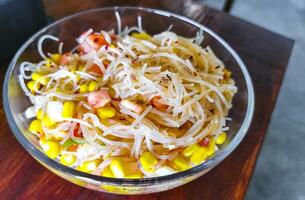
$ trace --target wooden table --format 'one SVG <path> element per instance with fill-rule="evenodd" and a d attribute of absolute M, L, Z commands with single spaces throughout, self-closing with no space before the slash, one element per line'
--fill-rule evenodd
<path fill-rule="evenodd" d="M 209 27 L 221 36 L 237 51 L 248 67 L 253 80 L 256 96 L 255 115 L 250 129 L 244 140 L 233 153 L 214 169 L 202 177 L 181 187 L 165 192 L 139 196 L 122 196 L 96 192 L 74 185 L 55 175 L 43 167 L 30 156 L 21 146 L 14 137 L 5 121 L 2 104 L 0 106 L 0 114 L 1 118 L 0 127 L 0 199 L 117 199 L 171 199 L 175 200 L 182 199 L 243 199 L 245 195 L 270 119 L 287 65 L 293 44 L 292 40 L 286 38 L 229 15 L 188 0 L 184 1 L 172 0 L 144 0 L 132 1 L 72 0 L 45 0 L 47 14 L 57 19 L 72 13 L 90 8 L 114 5 L 120 5 L 147 6 L 167 10 L 187 16 Z M 5 67 L 2 63 L 1 70 L 1 83 L 2 85 Z M 190 12 L 190 6 L 194 9 Z"/>

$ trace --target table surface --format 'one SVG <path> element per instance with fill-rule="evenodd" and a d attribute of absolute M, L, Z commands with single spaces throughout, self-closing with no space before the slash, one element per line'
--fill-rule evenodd
<path fill-rule="evenodd" d="M 14 137 L 7 124 L 4 115 L 3 104 L 0 105 L 0 130 L 0 178 L 0 199 L 116 199 L 214 199 L 218 200 L 225 199 L 243 199 L 247 190 L 255 165 L 270 119 L 287 65 L 293 45 L 293 41 L 227 14 L 207 7 L 199 3 L 188 0 L 153 0 L 123 1 L 89 0 L 85 1 L 79 0 L 45 0 L 47 14 L 56 19 L 83 10 L 91 8 L 115 5 L 128 5 L 150 7 L 167 10 L 187 16 L 205 25 L 213 30 L 226 40 L 239 54 L 247 66 L 253 81 L 255 90 L 255 112 L 252 124 L 245 138 L 233 153 L 211 171 L 205 175 L 181 187 L 164 192 L 137 196 L 124 196 L 101 193 L 77 186 L 53 174 L 33 159 L 21 146 Z M 7 64 L 2 63 L 0 68 L 1 88 Z"/>

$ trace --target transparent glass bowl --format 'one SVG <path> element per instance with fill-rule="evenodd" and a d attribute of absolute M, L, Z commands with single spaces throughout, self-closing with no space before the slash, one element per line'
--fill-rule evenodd
<path fill-rule="evenodd" d="M 188 18 L 175 14 L 159 10 L 143 8 L 123 7 L 112 7 L 86 11 L 62 19 L 42 29 L 28 40 L 15 55 L 7 71 L 4 84 L 3 93 L 3 99 L 6 116 L 10 127 L 17 139 L 28 152 L 38 161 L 43 165 L 56 174 L 74 183 L 95 190 L 123 194 L 140 194 L 156 192 L 167 190 L 181 185 L 193 180 L 204 174 L 214 167 L 233 151 L 241 141 L 245 135 L 251 122 L 254 108 L 254 95 L 253 88 L 250 77 L 244 64 L 236 53 L 227 43 L 211 30 L 204 26 Z M 131 179 L 108 178 L 85 173 L 76 170 L 65 166 L 49 158 L 44 154 L 35 137 L 27 130 L 30 120 L 26 119 L 23 114 L 27 107 L 31 105 L 29 100 L 22 90 L 18 82 L 18 78 L 20 63 L 24 61 L 37 62 L 41 59 L 37 50 L 37 43 L 40 37 L 45 34 L 49 34 L 57 36 L 60 40 L 64 42 L 64 52 L 70 50 L 76 46 L 76 38 L 83 32 L 91 28 L 97 31 L 102 30 L 117 30 L 117 23 L 115 15 L 115 9 L 120 13 L 121 19 L 122 27 L 128 26 L 129 27 L 137 25 L 137 16 L 142 16 L 142 23 L 143 29 L 150 34 L 155 34 L 163 31 L 173 24 L 172 31 L 184 37 L 194 37 L 199 30 L 202 30 L 205 38 L 202 47 L 210 46 L 218 57 L 225 63 L 226 67 L 230 70 L 238 88 L 238 91 L 233 100 L 233 107 L 228 115 L 233 119 L 228 124 L 230 129 L 228 132 L 229 137 L 227 141 L 216 154 L 205 162 L 188 170 L 171 175 L 153 178 Z M 57 52 L 58 43 L 49 40 L 44 43 L 44 52 Z"/>

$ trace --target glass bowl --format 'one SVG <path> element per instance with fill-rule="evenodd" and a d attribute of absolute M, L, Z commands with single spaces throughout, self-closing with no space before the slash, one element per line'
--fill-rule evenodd
<path fill-rule="evenodd" d="M 10 64 L 6 74 L 3 91 L 3 100 L 6 116 L 10 127 L 16 138 L 29 153 L 38 161 L 47 168 L 61 177 L 81 186 L 100 191 L 122 194 L 140 194 L 164 191 L 181 185 L 193 180 L 206 173 L 218 164 L 234 150 L 244 137 L 250 125 L 253 114 L 254 106 L 254 94 L 251 79 L 245 65 L 235 51 L 221 38 L 215 33 L 208 28 L 192 20 L 182 16 L 164 11 L 146 8 L 132 7 L 110 7 L 91 10 L 79 13 L 62 19 L 44 28 L 30 38 L 19 50 L 14 57 Z M 175 174 L 153 178 L 131 179 L 108 178 L 78 171 L 72 168 L 67 167 L 49 158 L 44 154 L 35 137 L 27 130 L 30 120 L 26 119 L 23 114 L 27 107 L 31 105 L 29 99 L 24 93 L 19 84 L 18 78 L 20 63 L 24 61 L 37 62 L 41 59 L 37 50 L 37 43 L 40 37 L 45 34 L 49 34 L 57 36 L 60 40 L 64 42 L 64 52 L 70 50 L 77 45 L 75 39 L 83 32 L 91 28 L 95 30 L 117 30 L 118 27 L 114 11 L 118 11 L 121 17 L 121 23 L 122 27 L 126 27 L 137 26 L 137 16 L 142 16 L 142 26 L 144 30 L 150 34 L 155 34 L 163 31 L 172 25 L 172 31 L 184 37 L 194 37 L 198 31 L 202 31 L 205 38 L 201 45 L 205 48 L 208 44 L 232 73 L 233 78 L 236 82 L 238 90 L 233 100 L 233 107 L 228 116 L 233 119 L 229 123 L 228 139 L 226 143 L 222 145 L 217 153 L 205 162 L 190 169 Z M 49 40 L 44 43 L 44 48 L 45 52 L 56 52 L 58 43 Z"/>

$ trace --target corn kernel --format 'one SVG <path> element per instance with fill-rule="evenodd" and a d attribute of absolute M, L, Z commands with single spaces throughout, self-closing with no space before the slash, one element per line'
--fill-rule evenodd
<path fill-rule="evenodd" d="M 89 161 L 86 161 L 81 164 L 83 165 L 78 166 L 77 169 L 83 172 L 91 172 L 95 171 L 99 163 L 99 161 L 97 160 L 93 160 Z"/>
<path fill-rule="evenodd" d="M 123 163 L 121 159 L 119 158 L 115 158 L 111 161 L 110 168 L 111 170 L 114 176 L 114 177 L 119 178 L 124 178 L 125 176 L 124 168 L 123 167 Z"/>
<path fill-rule="evenodd" d="M 198 147 L 196 151 L 194 153 L 190 158 L 190 161 L 195 164 L 199 164 L 204 161 L 205 161 L 208 156 L 208 147 Z"/>
<path fill-rule="evenodd" d="M 112 44 L 108 47 L 113 48 L 114 48 L 116 47 Z"/>
<path fill-rule="evenodd" d="M 43 125 L 47 126 L 48 127 L 49 127 L 55 124 L 56 122 L 52 120 L 51 120 L 49 116 L 45 115 L 42 120 Z"/>
<path fill-rule="evenodd" d="M 61 154 L 60 161 L 63 165 L 69 166 L 72 166 L 76 161 L 76 156 L 71 154 L 63 154 L 62 156 Z"/>
<path fill-rule="evenodd" d="M 43 150 L 44 150 L 45 154 L 49 157 L 53 159 L 57 157 L 59 155 L 60 151 L 60 147 L 59 143 L 49 140 L 47 140 L 42 142 L 41 142 Z"/>
<path fill-rule="evenodd" d="M 39 80 L 39 84 L 40 83 L 43 85 L 47 85 L 49 83 L 50 79 L 49 77 L 43 77 Z"/>
<path fill-rule="evenodd" d="M 230 91 L 226 90 L 222 92 L 224 93 L 223 94 L 226 99 L 230 102 L 232 100 L 233 96 L 233 95 Z"/>
<path fill-rule="evenodd" d="M 108 92 L 110 96 L 110 97 L 114 98 L 116 96 L 116 92 L 115 91 L 111 86 L 108 91 Z"/>
<path fill-rule="evenodd" d="M 80 75 L 76 75 L 76 80 L 78 83 L 81 79 L 81 76 Z"/>
<path fill-rule="evenodd" d="M 124 171 L 126 175 L 127 176 L 132 174 L 136 174 L 140 173 L 140 174 L 142 173 L 138 167 L 138 162 L 136 161 L 132 161 L 130 162 L 124 162 Z M 126 151 L 127 155 L 129 155 L 129 153 L 130 152 Z"/>
<path fill-rule="evenodd" d="M 52 54 L 51 56 L 51 60 L 58 64 L 59 64 L 61 56 L 60 54 Z"/>
<path fill-rule="evenodd" d="M 190 157 L 197 149 L 199 146 L 198 144 L 195 144 L 191 145 L 186 148 L 182 151 L 182 155 L 186 157 Z"/>
<path fill-rule="evenodd" d="M 98 89 L 98 86 L 99 88 L 98 82 L 94 81 L 92 81 L 89 83 L 88 90 L 90 92 L 92 92 Z"/>
<path fill-rule="evenodd" d="M 65 103 L 64 101 L 63 107 L 62 116 L 66 118 L 72 118 L 74 113 L 75 105 L 76 104 L 72 101 L 66 101 Z"/>
<path fill-rule="evenodd" d="M 216 145 L 215 146 L 215 141 L 213 137 L 211 137 L 209 141 L 208 150 L 207 155 L 210 156 L 213 154 L 214 154 Z"/>
<path fill-rule="evenodd" d="M 181 171 L 184 170 L 188 169 L 190 166 L 188 162 L 180 155 L 178 155 L 170 162 L 172 162 L 174 167 L 179 170 Z"/>
<path fill-rule="evenodd" d="M 138 179 L 143 177 L 143 174 L 139 173 L 136 173 L 128 175 L 124 178 L 133 179 Z"/>
<path fill-rule="evenodd" d="M 37 119 L 42 120 L 43 118 L 43 110 L 41 108 L 37 110 L 36 115 Z"/>
<path fill-rule="evenodd" d="M 133 32 L 132 37 L 139 39 L 147 40 L 151 38 L 151 36 L 145 32 L 140 32 L 142 33 L 134 33 Z"/>
<path fill-rule="evenodd" d="M 33 80 L 38 82 L 43 85 L 45 85 L 49 82 L 50 78 L 46 77 L 44 77 L 44 75 L 40 73 L 36 72 L 33 72 L 31 76 Z"/>
<path fill-rule="evenodd" d="M 88 85 L 86 84 L 81 84 L 80 87 L 79 91 L 81 92 L 79 93 L 84 93 L 88 92 Z"/>
<path fill-rule="evenodd" d="M 100 119 L 100 121 L 103 125 L 107 126 L 111 126 L 112 124 L 108 121 L 110 120 L 104 119 Z"/>
<path fill-rule="evenodd" d="M 43 133 L 41 122 L 41 120 L 34 120 L 30 123 L 29 130 L 30 131 L 37 134 L 39 133 Z"/>
<path fill-rule="evenodd" d="M 33 72 L 31 75 L 32 80 L 37 81 L 43 76 L 42 74 L 37 72 Z"/>
<path fill-rule="evenodd" d="M 224 132 L 222 132 L 216 139 L 215 143 L 218 145 L 219 145 L 223 144 L 226 140 L 227 138 L 227 134 Z"/>
<path fill-rule="evenodd" d="M 226 80 L 230 79 L 231 75 L 231 72 L 225 69 L 224 70 L 224 80 Z"/>
<path fill-rule="evenodd" d="M 158 161 L 149 151 L 145 151 L 140 157 L 140 162 L 142 167 L 146 170 L 151 170 L 158 162 Z"/>
<path fill-rule="evenodd" d="M 85 66 L 82 64 L 78 64 L 77 69 L 79 71 L 84 71 Z"/>
<path fill-rule="evenodd" d="M 31 81 L 27 83 L 27 85 L 28 89 L 32 92 L 36 92 L 38 89 L 39 91 L 40 85 L 38 82 L 34 81 Z"/>
<path fill-rule="evenodd" d="M 116 110 L 114 108 L 110 107 L 101 107 L 103 108 L 99 108 L 97 111 L 98 115 L 101 119 L 106 119 L 114 117 L 116 113 Z"/>
<path fill-rule="evenodd" d="M 108 167 L 104 168 L 104 170 L 102 172 L 102 176 L 107 177 L 114 177 L 114 175 L 109 167 Z"/>
<path fill-rule="evenodd" d="M 46 67 L 51 67 L 53 65 L 53 61 L 49 58 L 48 58 L 44 61 L 46 61 L 45 64 Z"/>

